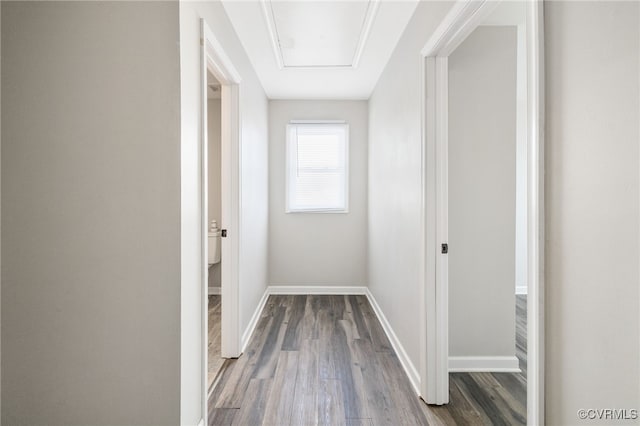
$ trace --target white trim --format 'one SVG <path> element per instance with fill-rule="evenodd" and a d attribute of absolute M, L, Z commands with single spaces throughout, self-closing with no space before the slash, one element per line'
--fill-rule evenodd
<path fill-rule="evenodd" d="M 517 373 L 521 372 L 519 365 L 519 359 L 515 356 L 450 356 L 448 364 L 449 368 L 449 372 L 512 372 Z"/>
<path fill-rule="evenodd" d="M 367 297 L 391 344 L 413 388 L 417 395 L 420 395 L 420 375 L 418 370 L 411 361 L 407 353 L 383 312 L 373 295 L 368 288 L 365 288 Z"/>
<path fill-rule="evenodd" d="M 419 325 L 420 333 L 419 343 L 421 348 L 420 365 L 420 395 L 427 402 L 427 395 L 436 395 L 436 380 L 426 380 L 427 377 L 435 377 L 436 373 L 435 351 L 436 341 L 437 330 L 436 323 L 436 265 L 438 240 L 435 232 L 436 226 L 436 157 L 435 152 L 436 126 L 426 125 L 426 121 L 431 119 L 435 106 L 435 72 L 435 58 L 426 58 L 421 69 L 421 90 L 429 96 L 421 96 L 421 133 L 423 145 L 422 152 L 422 160 L 421 183 L 423 188 L 421 209 L 424 213 L 421 218 L 422 251 L 423 255 L 422 259 L 421 276 L 423 284 L 420 289 L 420 321 Z"/>
<path fill-rule="evenodd" d="M 441 244 L 448 241 L 448 110 L 448 57 L 431 56 L 424 59 L 423 69 L 425 96 L 422 102 L 423 163 L 427 169 L 423 174 L 423 212 L 425 255 L 423 271 L 424 277 L 424 288 L 421 306 L 425 320 L 421 326 L 421 332 L 425 337 L 421 338 L 421 396 L 427 403 L 439 405 L 449 403 L 448 357 L 448 277 L 448 256 L 441 253 Z M 425 123 L 434 123 L 430 127 Z"/>
<path fill-rule="evenodd" d="M 205 422 L 203 418 L 202 417 L 198 423 L 198 426 L 205 426 Z"/>
<path fill-rule="evenodd" d="M 201 309 L 202 349 L 201 406 L 203 423 L 206 424 L 208 415 L 207 398 L 208 344 L 208 230 L 207 215 L 208 163 L 207 148 L 208 144 L 207 125 L 207 72 L 209 69 L 221 85 L 221 146 L 222 168 L 221 172 L 222 204 L 221 226 L 228 231 L 228 237 L 222 240 L 222 251 L 225 261 L 222 269 L 221 292 L 224 302 L 221 308 L 221 356 L 227 358 L 240 356 L 239 275 L 239 238 L 241 230 L 240 217 L 240 142 L 241 144 L 239 85 L 242 79 L 230 59 L 205 21 L 201 19 L 201 36 L 200 45 L 201 63 L 201 80 L 200 135 L 199 148 L 201 159 L 200 169 L 201 189 L 200 221 L 201 225 L 201 284 L 202 294 Z"/>
<path fill-rule="evenodd" d="M 242 80 L 240 75 L 230 59 L 213 33 L 208 26 L 203 18 L 201 18 L 201 35 L 204 45 L 206 44 L 204 51 L 207 58 L 207 65 L 211 68 L 214 75 L 222 85 L 236 84 L 240 84 Z"/>
<path fill-rule="evenodd" d="M 423 57 L 421 86 L 424 90 L 421 102 L 421 132 L 423 140 L 422 161 L 422 182 L 423 190 L 422 211 L 423 261 L 421 271 L 424 287 L 421 293 L 420 309 L 421 395 L 428 403 L 441 404 L 448 402 L 448 356 L 444 356 L 448 351 L 448 303 L 447 262 L 440 253 L 440 244 L 447 242 L 447 227 L 446 156 L 448 56 L 481 22 L 500 3 L 486 0 L 458 0 L 421 51 Z M 528 340 L 527 419 L 529 425 L 544 425 L 544 185 L 544 119 L 543 0 L 527 0 L 527 76 L 528 80 L 527 149 L 527 188 L 528 312 Z"/>
<path fill-rule="evenodd" d="M 209 286 L 208 289 L 208 295 L 221 295 L 221 287 L 215 287 Z"/>
<path fill-rule="evenodd" d="M 207 77 L 208 64 L 207 27 L 205 22 L 201 19 L 200 62 L 200 78 L 201 82 L 200 95 L 201 131 L 199 144 L 200 156 L 200 186 L 201 190 L 200 199 L 201 203 L 200 208 L 201 262 L 201 287 L 202 291 L 201 302 L 201 361 L 201 407 L 202 419 L 205 424 L 208 415 L 207 388 L 208 356 L 208 293 L 207 289 L 208 281 L 208 231 L 207 216 L 208 194 L 208 136 L 207 113 L 207 94 L 208 86 Z"/>
<path fill-rule="evenodd" d="M 544 93 L 545 89 L 544 72 L 544 2 L 540 0 L 527 1 L 527 82 L 528 105 L 527 124 L 528 142 L 527 217 L 528 286 L 527 309 L 527 425 L 543 425 L 545 421 L 545 371 L 544 366 L 545 336 L 544 332 L 545 322 L 545 294 L 544 271 L 545 214 L 544 193 L 545 158 L 544 123 L 545 112 Z"/>
<path fill-rule="evenodd" d="M 380 4 L 380 0 L 370 0 L 368 6 L 363 24 L 360 36 L 351 66 L 353 68 L 357 68 L 359 64 L 364 48 L 369 37 L 372 26 Z"/>
<path fill-rule="evenodd" d="M 267 289 L 270 295 L 366 295 L 368 290 L 366 286 L 342 286 L 320 285 L 270 285 Z"/>
<path fill-rule="evenodd" d="M 242 335 L 241 340 L 241 354 L 245 351 L 247 346 L 261 316 L 263 310 L 270 295 L 269 288 L 267 288 L 263 294 L 249 322 Z"/>
<path fill-rule="evenodd" d="M 515 294 L 518 295 L 527 295 L 528 293 L 528 286 L 526 285 L 517 285 L 515 288 Z"/>
<path fill-rule="evenodd" d="M 439 225 L 436 230 L 436 241 L 443 243 L 448 242 L 448 123 L 448 57 L 437 57 L 436 62 L 436 81 L 437 85 L 435 107 L 442 113 L 436 115 L 435 123 L 437 140 L 435 145 L 436 159 L 436 221 Z M 437 251 L 436 268 L 435 311 L 437 332 L 436 336 L 437 344 L 435 348 L 436 378 L 436 398 L 439 403 L 449 403 L 448 359 L 449 353 L 449 345 L 448 332 L 449 328 L 448 267 L 448 255 L 441 253 L 442 249 Z M 442 248 L 438 243 L 437 247 Z"/>
<path fill-rule="evenodd" d="M 436 29 L 426 44 L 421 51 L 421 55 L 424 57 L 436 56 L 447 57 L 453 52 L 482 21 L 486 17 L 491 13 L 500 2 L 488 0 L 462 0 L 455 3 Z"/>
<path fill-rule="evenodd" d="M 284 69 L 284 64 L 282 54 L 279 45 L 279 38 L 277 32 L 273 15 L 273 11 L 269 0 L 261 0 L 260 2 L 262 7 L 263 15 L 265 19 L 266 24 L 269 35 L 269 37 L 276 61 L 276 63 L 279 69 Z"/>
<path fill-rule="evenodd" d="M 221 239 L 221 255 L 224 260 L 221 269 L 221 294 L 224 301 L 221 305 L 221 352 L 223 358 L 234 358 L 240 355 L 241 351 L 240 339 L 239 298 L 239 260 L 240 252 L 239 243 L 241 230 L 240 217 L 240 122 L 239 85 L 222 85 L 221 148 L 221 160 L 222 228 L 228 230 L 227 237 Z"/>

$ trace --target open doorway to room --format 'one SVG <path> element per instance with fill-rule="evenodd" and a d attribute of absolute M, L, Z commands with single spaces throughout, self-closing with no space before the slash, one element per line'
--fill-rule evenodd
<path fill-rule="evenodd" d="M 456 3 L 422 51 L 425 61 L 425 122 L 431 125 L 425 127 L 426 274 L 425 283 L 425 338 L 422 343 L 424 359 L 421 369 L 423 399 L 431 405 L 450 404 L 439 409 L 444 416 L 460 415 L 460 406 L 468 407 L 463 414 L 470 418 L 452 420 L 469 424 L 471 416 L 480 423 L 501 420 L 506 424 L 539 424 L 544 417 L 542 354 L 542 299 L 543 283 L 541 276 L 543 217 L 540 213 L 543 199 L 543 142 L 540 130 L 543 111 L 541 69 L 542 2 L 475 2 L 470 0 Z"/>
<path fill-rule="evenodd" d="M 224 360 L 221 353 L 222 331 L 222 305 L 221 276 L 223 265 L 221 253 L 221 214 L 222 210 L 221 161 L 221 84 L 208 69 L 207 72 L 207 114 L 206 118 L 207 128 L 207 222 L 208 226 L 207 239 L 207 250 L 208 254 L 207 269 L 207 320 L 208 324 L 207 341 L 207 393 L 211 392 L 215 379 L 221 368 Z"/>
<path fill-rule="evenodd" d="M 526 83 L 525 2 L 502 2 L 448 57 L 448 202 L 449 378 L 450 402 L 452 406 L 471 405 L 484 422 L 503 420 L 510 425 L 526 424 L 526 187 L 527 174 L 526 153 Z M 517 289 L 524 294 L 516 295 Z"/>
<path fill-rule="evenodd" d="M 239 219 L 240 181 L 240 104 L 239 99 L 241 77 L 218 41 L 205 22 L 201 19 L 201 43 L 200 47 L 201 61 L 201 134 L 199 148 L 201 163 L 201 232 L 202 335 L 201 339 L 202 359 L 202 415 L 206 425 L 209 396 L 226 364 L 225 359 L 239 357 L 242 352 L 241 337 L 239 329 L 239 298 L 238 267 L 240 223 Z"/>

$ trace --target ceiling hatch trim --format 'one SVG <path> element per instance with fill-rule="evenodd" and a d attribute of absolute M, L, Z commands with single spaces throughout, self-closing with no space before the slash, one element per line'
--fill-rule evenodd
<path fill-rule="evenodd" d="M 359 34 L 358 42 L 350 65 L 286 65 L 284 59 L 280 41 L 278 34 L 276 22 L 272 5 L 272 0 L 260 0 L 263 16 L 265 20 L 271 44 L 276 62 L 279 69 L 354 69 L 358 67 L 361 58 L 368 39 L 380 4 L 380 0 L 367 0 L 367 9 L 361 27 Z"/>

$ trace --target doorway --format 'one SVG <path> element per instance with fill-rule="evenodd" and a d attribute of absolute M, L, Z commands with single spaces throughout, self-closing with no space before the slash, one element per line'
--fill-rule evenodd
<path fill-rule="evenodd" d="M 224 364 L 224 358 L 237 358 L 242 353 L 239 320 L 239 301 L 238 260 L 239 256 L 240 144 L 240 107 L 239 98 L 241 77 L 205 21 L 201 18 L 201 106 L 200 110 L 201 128 L 199 149 L 200 155 L 201 243 L 202 334 L 201 338 L 202 358 L 202 416 L 206 424 L 208 409 L 208 396 L 215 386 L 215 380 Z M 209 155 L 210 142 L 214 152 Z M 219 249 L 219 255 L 210 253 Z"/>
<path fill-rule="evenodd" d="M 449 370 L 450 406 L 469 404 L 483 421 L 521 425 L 526 424 L 526 373 L 526 355 L 518 359 L 516 340 L 526 345 L 526 334 L 516 335 L 516 261 L 523 253 L 516 253 L 516 240 L 521 236 L 516 225 L 517 212 L 527 209 L 519 196 L 518 177 L 523 174 L 526 182 L 526 167 L 518 167 L 516 160 L 519 145 L 526 145 L 526 139 L 518 138 L 517 115 L 526 111 L 518 107 L 518 84 L 524 81 L 517 68 L 518 46 L 519 19 L 523 17 L 524 3 L 509 2 L 500 4 L 451 54 L 448 61 L 448 221 L 449 356 L 448 363 Z M 509 9 L 509 16 L 494 17 L 499 12 L 503 12 L 501 5 Z"/>
<path fill-rule="evenodd" d="M 208 227 L 207 238 L 208 243 L 207 248 L 208 255 L 207 270 L 208 301 L 207 314 L 208 329 L 207 338 L 207 352 L 208 356 L 207 377 L 207 393 L 211 394 L 216 377 L 221 369 L 224 360 L 221 349 L 222 333 L 222 303 L 221 280 L 223 265 L 223 259 L 221 251 L 221 213 L 222 209 L 221 180 L 222 176 L 221 167 L 221 85 L 209 69 L 207 69 L 207 113 L 206 117 L 207 131 L 207 220 Z"/>
<path fill-rule="evenodd" d="M 515 191 L 509 191 L 511 198 L 499 209 L 488 213 L 475 208 L 461 213 L 460 191 L 464 184 L 455 180 L 467 171 L 455 149 L 463 149 L 470 166 L 486 166 L 482 176 L 504 172 L 504 165 L 494 164 L 503 151 L 496 151 L 483 160 L 485 151 L 477 151 L 475 156 L 468 151 L 474 147 L 453 146 L 454 142 L 466 130 L 458 121 L 456 129 L 451 128 L 453 96 L 449 72 L 455 64 L 454 54 L 459 46 L 501 6 L 512 2 L 484 2 L 466 1 L 456 3 L 422 51 L 424 58 L 423 78 L 425 91 L 423 106 L 425 217 L 424 221 L 425 261 L 424 314 L 421 373 L 421 395 L 428 404 L 448 404 L 455 390 L 450 388 L 450 372 L 465 363 L 466 371 L 488 372 L 520 370 L 526 372 L 526 423 L 539 425 L 544 417 L 543 378 L 542 283 L 543 195 L 542 85 L 541 72 L 542 2 L 516 2 L 525 8 L 521 43 L 526 61 L 526 76 L 523 82 L 526 89 L 526 100 L 523 106 L 526 122 L 522 129 L 524 158 L 522 171 L 524 194 L 521 198 L 526 217 L 518 232 L 526 234 L 524 260 L 526 276 L 526 310 L 522 305 L 523 297 L 516 296 L 515 235 L 502 238 L 504 244 L 494 247 L 498 234 L 508 227 L 509 232 L 516 230 Z M 492 230 L 482 235 L 468 261 L 477 261 L 483 254 L 508 260 L 511 266 L 505 267 L 494 265 L 509 283 L 504 300 L 511 300 L 499 308 L 510 312 L 511 320 L 507 320 L 509 342 L 503 343 L 509 352 L 508 356 L 481 356 L 455 359 L 450 352 L 451 346 L 461 344 L 450 328 L 457 325 L 451 319 L 450 299 L 460 296 L 461 290 L 451 288 L 467 271 L 461 269 L 461 253 L 471 242 L 465 240 L 473 230 L 461 231 L 460 226 L 467 218 L 486 226 L 506 209 L 514 211 L 495 223 Z M 515 139 L 508 154 L 510 168 L 516 169 Z M 517 345 L 516 330 L 526 328 L 526 345 Z M 492 94 L 480 104 L 491 111 Z M 491 207 L 491 199 L 479 200 L 478 206 Z M 510 178 L 501 175 L 494 183 L 501 185 Z M 486 181 L 481 188 L 486 196 L 491 183 Z M 490 301 L 483 304 L 484 314 L 493 307 Z M 515 173 L 511 173 L 511 190 L 516 186 Z M 522 316 L 518 328 L 515 320 L 516 312 Z M 477 340 L 477 333 L 469 332 L 465 335 Z M 489 124 L 492 119 L 485 117 L 479 124 Z M 520 301 L 520 309 L 516 309 L 516 300 Z M 488 75 L 496 78 L 494 69 Z M 518 132 L 512 129 L 512 140 Z M 465 297 L 479 289 L 473 288 Z M 463 101 L 456 106 L 466 107 Z"/>

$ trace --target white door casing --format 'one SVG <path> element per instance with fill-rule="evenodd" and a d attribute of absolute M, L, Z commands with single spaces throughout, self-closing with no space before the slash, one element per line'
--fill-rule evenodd
<path fill-rule="evenodd" d="M 208 176 L 207 147 L 208 143 L 207 120 L 207 71 L 209 70 L 221 84 L 221 228 L 226 230 L 227 237 L 221 239 L 221 258 L 223 258 L 221 285 L 222 310 L 221 317 L 221 356 L 225 358 L 236 358 L 242 354 L 239 309 L 239 276 L 240 206 L 240 144 L 241 140 L 240 103 L 240 75 L 205 21 L 201 18 L 201 130 L 200 147 L 201 163 L 201 247 L 202 261 L 201 278 L 202 300 L 202 398 L 202 417 L 207 425 L 208 317 L 208 226 L 207 220 Z"/>

